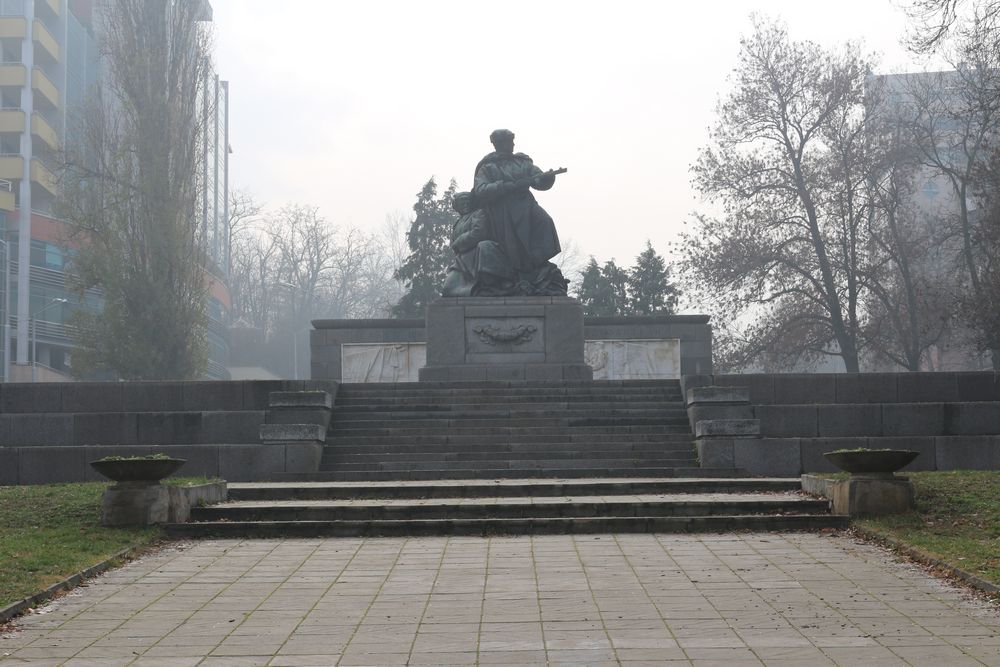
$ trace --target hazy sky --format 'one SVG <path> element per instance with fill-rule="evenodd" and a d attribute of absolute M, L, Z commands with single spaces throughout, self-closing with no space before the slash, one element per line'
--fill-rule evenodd
<path fill-rule="evenodd" d="M 536 196 L 554 218 L 561 238 L 572 240 L 583 253 L 630 263 L 648 238 L 663 253 L 699 203 L 690 185 L 689 167 L 707 138 L 715 106 L 737 58 L 740 36 L 749 32 L 751 11 L 785 19 L 792 36 L 831 45 L 854 38 L 883 55 L 883 72 L 914 67 L 899 41 L 907 26 L 901 10 L 888 0 L 781 0 L 674 2 L 445 1 L 214 0 L 218 70 L 231 83 L 231 185 L 248 191 L 272 207 L 292 202 L 317 205 L 329 221 L 369 229 L 380 228 L 388 212 L 410 212 L 419 187 L 433 175 L 443 187 L 452 176 L 468 189 L 476 162 L 491 149 L 487 135 L 502 126 L 516 132 L 516 149 L 528 153 L 541 168 L 568 167 L 553 189 Z"/>

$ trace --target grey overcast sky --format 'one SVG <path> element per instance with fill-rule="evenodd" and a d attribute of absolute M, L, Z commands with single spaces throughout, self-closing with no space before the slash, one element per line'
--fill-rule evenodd
<path fill-rule="evenodd" d="M 516 132 L 516 149 L 528 153 L 541 168 L 568 167 L 551 191 L 537 194 L 540 203 L 553 215 L 562 239 L 572 239 L 582 253 L 629 264 L 648 238 L 663 253 L 699 203 L 690 185 L 689 166 L 707 139 L 715 105 L 737 60 L 740 36 L 749 32 L 752 11 L 784 19 L 794 39 L 810 39 L 829 46 L 854 38 L 882 56 L 882 72 L 915 68 L 899 41 L 907 26 L 901 9 L 891 0 L 609 1 L 457 1 L 214 0 L 218 72 L 231 82 L 231 185 L 246 190 L 272 208 L 291 202 L 316 205 L 332 223 L 376 230 L 390 212 L 410 212 L 416 193 L 431 175 L 443 186 L 453 177 L 468 189 L 476 162 L 491 149 L 488 134 L 504 126 Z"/>

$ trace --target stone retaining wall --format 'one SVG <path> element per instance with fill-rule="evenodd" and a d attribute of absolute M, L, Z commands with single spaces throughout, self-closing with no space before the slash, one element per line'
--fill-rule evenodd
<path fill-rule="evenodd" d="M 0 485 L 82 481 L 103 479 L 89 467 L 89 461 L 111 455 L 131 456 L 161 453 L 188 460 L 180 475 L 219 477 L 232 481 L 252 481 L 273 473 L 296 468 L 300 447 L 283 444 L 261 444 L 260 435 L 271 392 L 319 389 L 335 392 L 335 383 L 307 381 L 258 381 L 0 384 Z"/>
<path fill-rule="evenodd" d="M 681 375 L 708 373 L 712 371 L 712 335 L 708 315 L 672 315 L 641 317 L 584 317 L 584 339 L 590 341 L 636 340 L 679 340 Z M 342 346 L 346 344 L 427 343 L 426 326 L 424 319 L 358 319 L 342 320 L 329 319 L 312 321 L 314 328 L 311 332 L 311 377 L 315 379 L 340 381 L 342 377 Z"/>
<path fill-rule="evenodd" d="M 754 417 L 759 423 L 759 437 L 711 438 L 698 440 L 703 466 L 736 466 L 755 474 L 783 476 L 836 470 L 821 454 L 837 449 L 870 448 L 912 449 L 922 454 L 905 470 L 1000 469 L 1000 372 L 958 372 L 952 373 L 808 374 L 699 375 L 682 378 L 685 394 L 698 387 L 747 387 Z M 697 405 L 688 408 L 696 420 Z"/>

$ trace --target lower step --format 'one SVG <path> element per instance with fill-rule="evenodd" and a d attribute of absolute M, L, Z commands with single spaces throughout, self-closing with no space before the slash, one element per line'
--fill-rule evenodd
<path fill-rule="evenodd" d="M 234 501 L 253 501 L 377 499 L 541 497 L 560 497 L 585 495 L 610 496 L 673 493 L 767 493 L 796 491 L 802 489 L 799 478 L 692 478 L 620 479 L 552 480 L 544 479 L 495 481 L 487 480 L 470 480 L 358 484 L 338 482 L 302 483 L 234 483 L 229 485 L 229 500 Z"/>
<path fill-rule="evenodd" d="M 326 536 L 349 537 L 372 536 L 465 535 L 572 534 L 605 533 L 674 533 L 752 531 L 792 531 L 847 528 L 849 524 L 849 517 L 826 514 L 809 514 L 785 516 L 759 515 L 747 516 L 634 517 L 515 519 L 418 520 L 356 521 L 314 521 L 208 522 L 164 525 L 166 533 L 173 537 L 303 537 Z"/>
<path fill-rule="evenodd" d="M 201 508 L 192 508 L 191 522 L 257 522 L 431 520 L 609 518 L 640 517 L 690 517 L 722 515 L 731 516 L 817 514 L 826 513 L 830 507 L 828 501 L 811 499 L 792 494 L 770 495 L 746 494 L 665 494 L 646 496 L 637 501 L 632 497 L 600 497 L 586 496 L 557 498 L 445 499 L 437 501 L 415 500 L 359 501 L 326 501 L 306 503 L 292 501 L 233 503 Z"/>
<path fill-rule="evenodd" d="M 747 475 L 745 471 L 731 468 L 670 467 L 666 468 L 569 468 L 489 469 L 467 468 L 441 470 L 364 471 L 350 472 L 324 471 L 308 473 L 275 473 L 269 481 L 287 482 L 296 481 L 359 481 L 428 480 L 545 478 L 646 477 L 738 477 Z"/>

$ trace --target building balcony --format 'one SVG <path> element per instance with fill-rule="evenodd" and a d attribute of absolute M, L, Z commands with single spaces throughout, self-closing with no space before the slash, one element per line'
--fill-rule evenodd
<path fill-rule="evenodd" d="M 41 69 L 37 68 L 33 68 L 32 75 L 32 90 L 39 94 L 35 98 L 36 102 L 42 106 L 46 106 L 50 108 L 58 108 L 60 97 L 58 89 Z"/>
<path fill-rule="evenodd" d="M 15 155 L 0 155 L 0 179 L 12 181 L 20 181 L 23 177 L 23 158 Z"/>
<path fill-rule="evenodd" d="M 54 15 L 56 17 L 60 16 L 61 12 L 60 4 L 59 0 L 46 0 L 43 4 L 49 8 Z"/>
<path fill-rule="evenodd" d="M 31 128 L 33 136 L 38 138 L 46 144 L 51 150 L 56 151 L 60 149 L 60 140 L 57 132 L 38 112 L 32 114 Z"/>
<path fill-rule="evenodd" d="M 0 181 L 0 211 L 8 212 L 12 212 L 16 210 L 15 203 L 15 197 L 12 184 L 10 181 Z"/>
<path fill-rule="evenodd" d="M 36 158 L 32 158 L 31 163 L 31 180 L 52 195 L 58 194 L 58 180 L 53 172 Z M 0 155 L 0 180 L 19 182 L 23 179 L 23 158 L 15 155 Z M 0 192 L 3 188 L 0 183 Z"/>
<path fill-rule="evenodd" d="M 60 49 L 59 44 L 55 38 L 42 22 L 36 19 L 33 23 L 33 31 L 32 36 L 37 48 L 35 52 L 37 57 L 40 55 L 47 58 L 53 62 L 58 62 L 60 58 Z"/>
<path fill-rule="evenodd" d="M 23 64 L 15 63 L 4 63 L 0 65 L 0 86 L 23 87 L 26 82 L 26 69 Z"/>
<path fill-rule="evenodd" d="M 23 111 L 15 109 L 0 109 L 0 133 L 23 133 L 25 125 L 25 115 Z"/>
<path fill-rule="evenodd" d="M 50 170 L 38 159 L 31 159 L 31 181 L 38 184 L 52 195 L 56 195 L 58 191 L 58 182 L 54 173 Z"/>
<path fill-rule="evenodd" d="M 0 18 L 0 38 L 13 38 L 24 39 L 27 32 L 27 22 L 26 18 L 13 16 L 14 17 L 4 17 Z"/>

